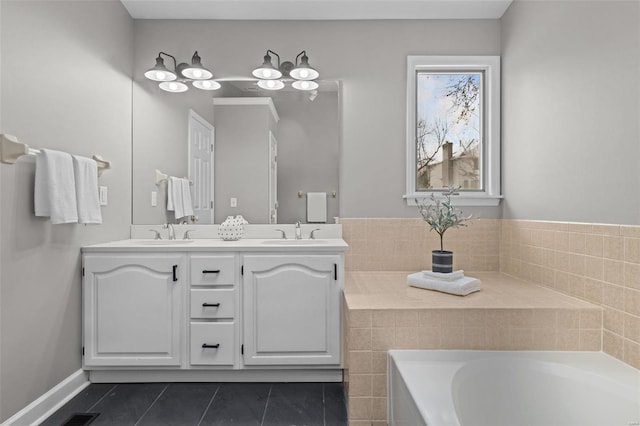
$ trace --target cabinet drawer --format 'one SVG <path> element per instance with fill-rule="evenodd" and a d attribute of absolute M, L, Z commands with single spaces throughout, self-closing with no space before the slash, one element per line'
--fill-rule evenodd
<path fill-rule="evenodd" d="M 228 323 L 191 323 L 191 330 L 190 359 L 192 365 L 233 365 L 235 349 L 236 345 L 234 333 L 235 323 L 232 322 Z M 213 346 L 218 345 L 218 347 L 203 347 L 203 345 Z"/>
<path fill-rule="evenodd" d="M 235 318 L 235 289 L 192 289 L 190 300 L 192 318 Z M 207 305 L 219 305 L 217 306 L 205 306 Z"/>
<path fill-rule="evenodd" d="M 192 255 L 190 259 L 191 275 L 191 285 L 231 285 L 235 284 L 235 256 L 231 255 Z"/>

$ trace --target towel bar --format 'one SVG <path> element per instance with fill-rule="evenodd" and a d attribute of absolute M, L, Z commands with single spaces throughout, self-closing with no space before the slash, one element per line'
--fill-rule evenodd
<path fill-rule="evenodd" d="M 40 153 L 40 149 L 31 148 L 25 143 L 20 143 L 15 136 L 4 134 L 0 134 L 0 161 L 9 164 L 14 164 L 18 158 L 24 155 L 36 155 Z M 111 168 L 111 162 L 104 160 L 101 156 L 95 155 L 92 158 L 96 161 L 98 168 L 99 175 L 103 171 Z"/>

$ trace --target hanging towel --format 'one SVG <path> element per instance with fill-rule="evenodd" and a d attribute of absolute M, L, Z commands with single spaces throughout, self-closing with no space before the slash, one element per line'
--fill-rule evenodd
<path fill-rule="evenodd" d="M 182 208 L 184 216 L 191 216 L 194 214 L 191 196 L 190 180 L 184 178 L 180 179 L 182 187 L 182 204 L 183 204 Z"/>
<path fill-rule="evenodd" d="M 183 187 L 180 179 L 172 176 L 167 177 L 167 211 L 174 211 L 175 217 L 176 220 L 185 216 L 183 208 Z"/>
<path fill-rule="evenodd" d="M 98 178 L 98 170 L 96 161 L 89 158 L 73 155 L 73 163 L 75 179 L 75 185 L 77 204 L 78 218 L 78 222 L 82 224 L 102 224 L 101 211 L 99 201 Z"/>
<path fill-rule="evenodd" d="M 35 216 L 50 217 L 52 224 L 78 223 L 78 216 L 74 172 L 71 154 L 53 150 L 43 149 L 36 157 L 36 165 L 34 194 Z"/>
<path fill-rule="evenodd" d="M 481 290 L 481 281 L 472 277 L 465 277 L 452 281 L 446 281 L 430 278 L 426 278 L 422 272 L 417 272 L 407 276 L 407 283 L 411 286 L 457 295 L 464 296 L 477 291 Z"/>
<path fill-rule="evenodd" d="M 326 192 L 307 192 L 307 223 L 326 223 L 327 217 L 327 211 Z"/>

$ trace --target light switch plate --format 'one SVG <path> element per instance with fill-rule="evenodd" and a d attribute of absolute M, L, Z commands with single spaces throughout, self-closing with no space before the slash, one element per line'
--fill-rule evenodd
<path fill-rule="evenodd" d="M 151 206 L 153 207 L 157 206 L 157 191 L 152 191 L 151 194 Z"/>
<path fill-rule="evenodd" d="M 237 207 L 237 198 L 233 197 L 231 197 L 230 200 L 230 207 Z"/>
<path fill-rule="evenodd" d="M 107 186 L 99 186 L 99 204 L 102 206 L 106 206 L 108 202 L 107 198 L 108 196 L 108 191 Z"/>

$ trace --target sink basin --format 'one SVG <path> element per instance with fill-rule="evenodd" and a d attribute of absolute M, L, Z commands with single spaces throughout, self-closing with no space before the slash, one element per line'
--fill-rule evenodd
<path fill-rule="evenodd" d="M 133 244 L 148 245 L 179 245 L 192 243 L 195 241 L 193 240 L 143 240 L 139 241 L 134 241 Z"/>
<path fill-rule="evenodd" d="M 323 240 L 314 240 L 308 239 L 304 240 L 286 239 L 276 239 L 274 240 L 266 240 L 261 243 L 263 244 L 284 245 L 289 246 L 289 245 L 293 246 L 300 245 L 314 245 L 327 244 L 327 241 Z"/>

